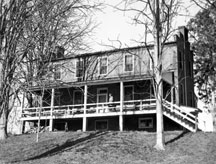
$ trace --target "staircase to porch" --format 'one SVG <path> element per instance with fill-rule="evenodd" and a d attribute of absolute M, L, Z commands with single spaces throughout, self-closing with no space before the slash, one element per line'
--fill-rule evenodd
<path fill-rule="evenodd" d="M 163 114 L 167 117 L 179 124 L 185 128 L 192 132 L 196 132 L 197 130 L 198 122 L 196 114 L 187 110 L 185 110 L 185 107 L 183 108 L 174 104 L 171 103 L 165 100 L 163 102 L 164 109 L 163 110 Z"/>

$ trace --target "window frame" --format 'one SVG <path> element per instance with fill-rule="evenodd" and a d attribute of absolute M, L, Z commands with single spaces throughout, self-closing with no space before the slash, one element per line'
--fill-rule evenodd
<path fill-rule="evenodd" d="M 75 71 L 76 69 L 75 73 L 75 77 L 78 78 L 82 78 L 84 75 L 84 61 L 81 57 L 79 60 L 78 58 L 75 62 L 76 66 L 75 64 Z M 82 68 L 80 69 L 80 65 L 79 68 L 79 70 L 82 70 L 80 71 L 82 71 L 81 76 L 76 76 L 78 75 L 77 70 L 78 72 L 77 68 L 78 70 L 78 66 L 77 66 L 79 61 L 79 63 L 82 62 Z M 79 72 L 79 73 L 80 73 L 80 72 Z"/>
<path fill-rule="evenodd" d="M 130 54 L 125 54 L 124 57 L 124 65 L 123 63 L 124 67 L 123 70 L 124 68 L 124 72 L 133 72 L 134 70 L 134 55 Z M 131 56 L 132 58 L 132 70 L 126 70 L 127 66 L 126 68 L 126 56 Z"/>
<path fill-rule="evenodd" d="M 108 102 L 108 88 L 97 88 L 97 103 L 102 103 L 100 102 L 99 101 L 99 96 L 106 96 L 106 101 L 104 102 Z M 98 93 L 102 90 L 106 90 L 106 93 Z"/>
<path fill-rule="evenodd" d="M 150 129 L 154 127 L 153 123 L 154 125 L 153 118 L 151 117 L 141 117 L 143 118 L 139 118 L 138 121 L 138 128 L 141 129 Z M 151 122 L 150 126 L 147 126 L 141 122 L 146 120 L 151 120 Z"/>
<path fill-rule="evenodd" d="M 53 64 L 53 68 L 52 66 L 53 72 L 53 79 L 56 80 L 61 80 L 62 76 L 62 66 L 61 68 L 62 64 L 60 63 L 57 63 Z M 59 78 L 56 77 L 56 74 L 60 76 L 59 77 Z M 57 73 L 58 73 L 58 74 L 57 74 Z"/>
<path fill-rule="evenodd" d="M 99 64 L 98 70 L 98 74 L 101 75 L 107 75 L 108 73 L 108 56 L 102 56 L 104 57 L 99 57 L 98 62 L 99 63 L 98 66 Z M 106 59 L 106 66 L 103 67 L 106 67 L 106 73 L 101 73 L 101 61 L 104 59 Z"/>
<path fill-rule="evenodd" d="M 104 131 L 109 129 L 109 120 L 108 119 L 105 119 L 101 120 L 95 120 L 95 130 L 99 130 L 103 131 L 104 130 Z M 97 129 L 97 123 L 99 122 L 106 122 L 106 128 L 105 129 Z"/>

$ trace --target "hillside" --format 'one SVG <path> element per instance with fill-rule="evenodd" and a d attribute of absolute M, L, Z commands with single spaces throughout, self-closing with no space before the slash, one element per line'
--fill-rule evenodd
<path fill-rule="evenodd" d="M 134 131 L 122 132 L 109 131 L 107 132 L 88 132 L 84 133 L 80 132 L 62 132 L 44 133 L 40 134 L 40 142 L 35 143 L 36 134 L 32 134 L 16 136 L 11 136 L 6 140 L 0 142 L 0 163 L 2 164 L 6 163 L 35 164 L 79 164 L 143 164 L 147 163 L 176 164 L 188 163 L 193 164 L 213 164 L 216 160 L 216 133 L 206 133 L 200 132 L 194 133 L 170 132 L 165 132 L 166 140 L 166 151 L 156 151 L 153 147 L 155 143 L 155 133 L 151 133 Z"/>

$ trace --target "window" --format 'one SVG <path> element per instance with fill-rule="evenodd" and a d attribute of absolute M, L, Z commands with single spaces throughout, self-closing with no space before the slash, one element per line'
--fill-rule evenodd
<path fill-rule="evenodd" d="M 138 126 L 140 129 L 147 128 L 153 128 L 153 118 L 139 118 L 138 122 Z"/>
<path fill-rule="evenodd" d="M 125 64 L 124 63 L 125 66 L 125 70 L 126 72 L 133 71 L 133 56 L 131 55 L 125 55 L 125 62 L 124 60 Z"/>
<path fill-rule="evenodd" d="M 76 77 L 83 77 L 84 71 L 84 64 L 83 60 L 81 60 L 79 59 L 76 63 Z"/>
<path fill-rule="evenodd" d="M 108 102 L 108 89 L 106 88 L 99 88 L 97 91 L 97 103 Z"/>
<path fill-rule="evenodd" d="M 96 120 L 95 123 L 95 130 L 108 130 L 108 120 Z"/>
<path fill-rule="evenodd" d="M 74 105 L 79 104 L 83 104 L 84 102 L 84 97 L 82 91 L 78 90 L 75 90 L 73 94 L 73 101 Z"/>
<path fill-rule="evenodd" d="M 56 64 L 54 67 L 54 79 L 57 80 L 61 79 L 61 65 L 60 64 Z"/>
<path fill-rule="evenodd" d="M 134 90 L 133 86 L 125 86 L 124 89 L 124 99 L 125 101 L 134 100 L 134 95 L 133 94 Z"/>
<path fill-rule="evenodd" d="M 107 72 L 108 68 L 108 62 L 107 57 L 102 57 L 104 58 L 100 58 L 99 69 L 99 73 L 102 74 L 107 74 L 108 70 Z"/>

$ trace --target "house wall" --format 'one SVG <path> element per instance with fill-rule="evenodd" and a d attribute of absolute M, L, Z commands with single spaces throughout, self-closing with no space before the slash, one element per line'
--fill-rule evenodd
<path fill-rule="evenodd" d="M 122 51 L 102 53 L 99 55 L 83 55 L 82 58 L 84 60 L 85 66 L 85 80 L 97 80 L 101 79 L 121 77 L 139 75 L 150 75 L 152 70 L 151 69 L 150 64 L 151 66 L 151 61 L 147 50 L 148 49 L 140 47 L 142 48 L 127 49 Z M 56 64 L 61 64 L 61 79 L 59 79 L 63 82 L 74 82 L 78 80 L 76 76 L 76 61 L 81 59 L 77 57 L 75 58 L 67 59 L 59 61 L 53 62 L 54 66 Z M 176 70 L 176 65 L 177 67 L 176 60 L 177 49 L 175 43 L 171 43 L 173 44 L 167 44 L 164 49 L 163 58 L 163 67 L 164 71 L 169 71 Z M 108 65 L 107 74 L 101 75 L 99 73 L 99 60 L 104 57 L 107 57 L 108 61 Z M 124 69 L 125 55 L 130 55 L 130 53 L 133 57 L 133 71 L 129 72 L 125 71 Z M 153 50 L 153 47 L 149 47 L 150 52 L 154 51 Z"/>

